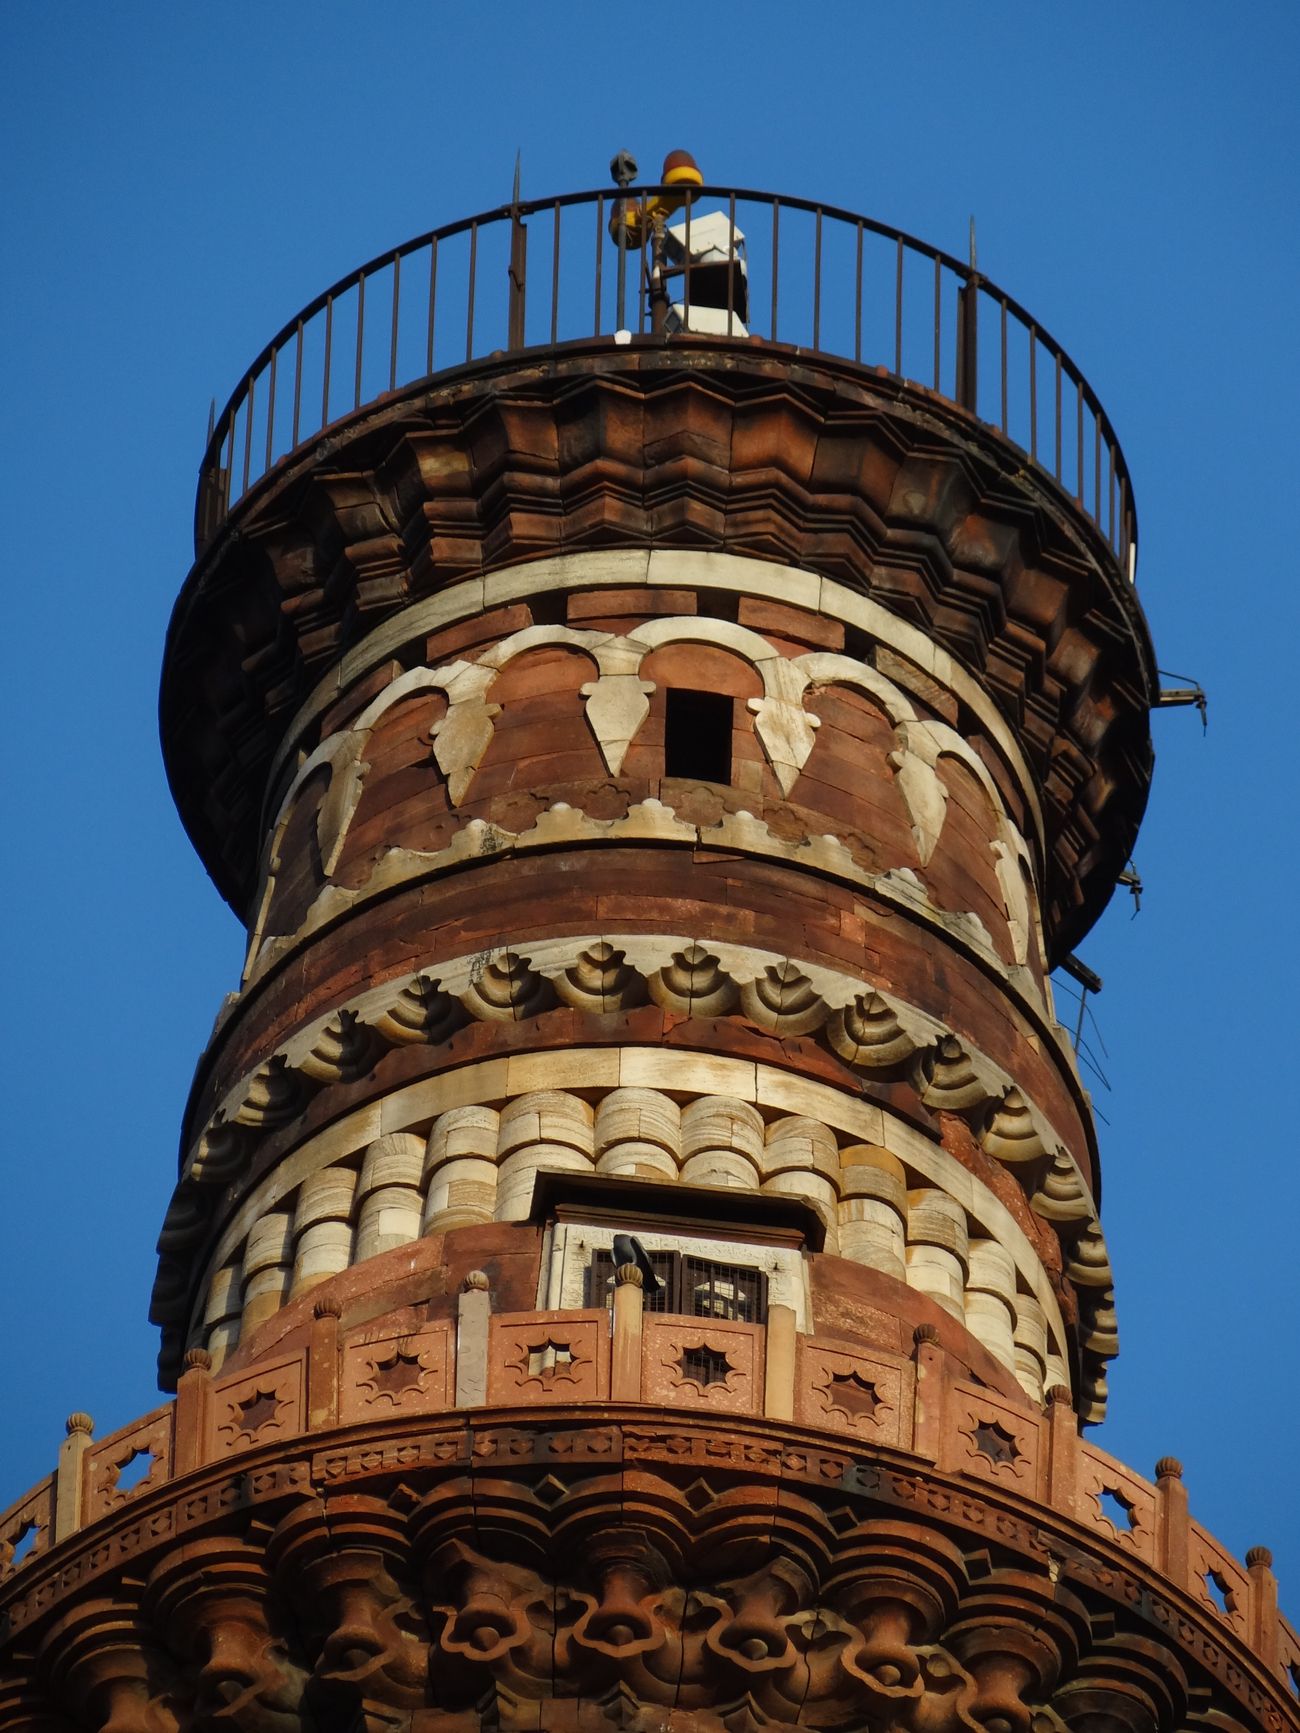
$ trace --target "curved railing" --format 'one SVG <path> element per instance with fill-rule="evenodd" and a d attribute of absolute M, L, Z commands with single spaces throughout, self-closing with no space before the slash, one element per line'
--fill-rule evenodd
<path fill-rule="evenodd" d="M 670 300 L 678 304 L 679 321 L 691 329 L 692 269 L 688 264 L 665 284 L 650 225 L 625 249 L 611 240 L 609 220 L 621 198 L 648 199 L 671 189 L 636 187 L 515 203 L 432 230 L 368 262 L 319 295 L 281 329 L 250 365 L 210 430 L 200 481 L 195 538 L 202 547 L 236 503 L 275 465 L 335 424 L 422 378 L 494 355 L 614 335 L 660 333 Z M 876 366 L 932 389 L 1002 433 L 1058 483 L 1096 527 L 1130 580 L 1135 572 L 1137 524 L 1130 477 L 1117 437 L 1094 391 L 1066 352 L 1018 302 L 956 258 L 885 224 L 823 204 L 759 192 L 703 187 L 671 190 L 680 206 L 668 222 L 687 226 L 718 210 L 744 235 L 748 269 L 748 317 L 742 320 L 732 288 L 709 326 L 716 334 L 758 338 Z"/>

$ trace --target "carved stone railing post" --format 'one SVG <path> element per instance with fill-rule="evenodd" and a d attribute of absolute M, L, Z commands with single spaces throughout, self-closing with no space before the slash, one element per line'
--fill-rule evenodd
<path fill-rule="evenodd" d="M 1183 1465 L 1174 1457 L 1163 1457 L 1156 1464 L 1157 1486 L 1157 1527 L 1156 1544 L 1158 1565 L 1174 1582 L 1183 1587 L 1188 1587 L 1189 1555 L 1189 1520 L 1188 1495 L 1182 1480 Z"/>
<path fill-rule="evenodd" d="M 1068 1388 L 1056 1383 L 1047 1392 L 1049 1430 L 1048 1499 L 1053 1509 L 1073 1516 L 1077 1485 L 1079 1440 L 1077 1419 Z"/>
<path fill-rule="evenodd" d="M 636 1264 L 617 1265 L 615 1272 L 611 1366 L 611 1400 L 639 1402 L 641 1396 L 643 1310 L 644 1302 L 642 1271 Z"/>
<path fill-rule="evenodd" d="M 796 1320 L 793 1307 L 777 1303 L 769 1307 L 766 1329 L 766 1349 L 764 1399 L 764 1413 L 768 1418 L 788 1421 L 794 1418 L 796 1347 Z"/>
<path fill-rule="evenodd" d="M 53 1539 L 56 1544 L 74 1533 L 81 1526 L 84 1481 L 83 1458 L 92 1441 L 93 1421 L 89 1415 L 75 1411 L 68 1418 L 66 1424 L 67 1435 L 60 1447 L 55 1480 Z"/>
<path fill-rule="evenodd" d="M 308 1357 L 308 1430 L 318 1430 L 336 1424 L 338 1415 L 338 1371 L 341 1306 L 338 1300 L 329 1296 L 322 1296 L 315 1301 Z"/>
<path fill-rule="evenodd" d="M 914 1432 L 913 1437 L 915 1452 L 930 1462 L 938 1462 L 942 1444 L 942 1402 L 945 1377 L 945 1356 L 940 1344 L 937 1326 L 923 1322 L 914 1330 L 916 1372 Z"/>
<path fill-rule="evenodd" d="M 1251 1644 L 1262 1663 L 1270 1669 L 1275 1669 L 1278 1661 L 1278 1601 L 1277 1582 L 1272 1570 L 1272 1553 L 1267 1547 L 1257 1546 L 1247 1551 L 1245 1558 L 1249 1576 L 1249 1627 Z"/>
<path fill-rule="evenodd" d="M 206 1458 L 210 1428 L 211 1382 L 211 1356 L 205 1349 L 195 1348 L 186 1352 L 183 1371 L 178 1381 L 174 1420 L 173 1473 L 185 1473 L 200 1466 Z"/>
<path fill-rule="evenodd" d="M 458 1298 L 456 1342 L 455 1400 L 457 1408 L 483 1406 L 487 1396 L 489 1328 L 491 1305 L 488 1277 L 483 1271 L 475 1270 L 466 1274 L 463 1290 Z"/>

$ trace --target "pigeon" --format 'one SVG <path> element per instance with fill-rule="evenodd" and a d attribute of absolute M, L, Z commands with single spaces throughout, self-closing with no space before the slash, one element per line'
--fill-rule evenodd
<path fill-rule="evenodd" d="M 631 1263 L 641 1270 L 643 1292 L 648 1295 L 656 1294 L 662 1285 L 654 1270 L 649 1256 L 639 1240 L 635 1236 L 619 1233 L 613 1237 L 612 1256 L 615 1268 Z"/>

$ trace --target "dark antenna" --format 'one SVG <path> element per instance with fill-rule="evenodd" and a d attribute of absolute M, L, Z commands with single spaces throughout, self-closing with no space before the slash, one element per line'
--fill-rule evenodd
<path fill-rule="evenodd" d="M 623 330 L 626 326 L 626 263 L 627 241 L 626 200 L 620 210 L 617 230 L 618 260 L 616 302 L 616 330 Z M 610 167 L 611 176 L 623 194 L 634 181 L 638 172 L 637 162 L 627 150 L 619 150 L 611 160 Z"/>
<path fill-rule="evenodd" d="M 1153 708 L 1169 708 L 1195 706 L 1200 714 L 1204 735 L 1208 730 L 1208 697 L 1201 685 L 1189 677 L 1158 669 L 1159 678 L 1183 681 L 1183 686 L 1161 688 Z"/>
<path fill-rule="evenodd" d="M 1133 900 L 1133 918 L 1140 912 L 1143 889 L 1143 882 L 1131 858 L 1124 871 L 1119 874 L 1117 883 L 1124 886 L 1129 890 Z"/>
<path fill-rule="evenodd" d="M 1078 1021 L 1075 1034 L 1074 1044 L 1077 1052 L 1081 1041 L 1088 993 L 1099 994 L 1103 987 L 1103 979 L 1072 954 L 1062 960 L 1060 968 L 1075 981 L 1081 988 Z"/>

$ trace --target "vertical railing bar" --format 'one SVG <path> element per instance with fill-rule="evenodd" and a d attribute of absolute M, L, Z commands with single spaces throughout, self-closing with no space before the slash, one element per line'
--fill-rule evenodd
<path fill-rule="evenodd" d="M 236 414 L 232 409 L 228 431 L 229 450 L 224 470 L 224 493 L 223 512 L 229 512 L 232 496 L 236 438 Z"/>
<path fill-rule="evenodd" d="M 1000 403 L 1001 409 L 1001 430 L 1005 437 L 1008 427 L 1008 382 L 1007 331 L 1007 299 L 1003 295 L 1000 299 L 1001 377 L 1000 387 L 1001 393 Z"/>
<path fill-rule="evenodd" d="M 428 302 L 428 327 L 426 357 L 426 374 L 431 375 L 434 369 L 437 267 L 438 249 L 438 240 L 436 236 L 431 239 Z"/>
<path fill-rule="evenodd" d="M 1036 463 L 1038 442 L 1037 435 L 1038 406 L 1037 401 L 1036 328 L 1032 322 L 1029 327 L 1029 377 L 1030 399 L 1030 449 L 1031 457 Z"/>
<path fill-rule="evenodd" d="M 393 267 L 392 329 L 391 335 L 390 350 L 389 391 L 394 390 L 396 385 L 399 321 L 400 293 L 400 276 L 401 254 L 394 254 Z"/>
<path fill-rule="evenodd" d="M 692 190 L 688 189 L 685 202 L 686 213 L 685 218 L 683 289 L 683 328 L 689 330 L 690 326 L 691 298 L 691 254 Z"/>
<path fill-rule="evenodd" d="M 357 334 L 355 363 L 354 388 L 354 409 L 359 408 L 361 399 L 364 326 L 365 273 L 358 276 Z"/>
<path fill-rule="evenodd" d="M 558 331 L 558 298 L 560 267 L 561 233 L 561 208 L 557 199 L 553 209 L 553 245 L 551 295 L 550 341 L 552 345 L 556 344 Z"/>
<path fill-rule="evenodd" d="M 1094 402 L 1092 409 L 1094 428 L 1094 521 L 1100 529 L 1101 522 L 1101 456 L 1102 448 L 1100 410 Z"/>
<path fill-rule="evenodd" d="M 727 337 L 732 338 L 734 327 L 734 288 L 736 261 L 735 250 L 735 194 L 733 190 L 729 195 L 728 212 L 728 232 L 727 249 L 728 253 L 727 276 Z"/>
<path fill-rule="evenodd" d="M 253 431 L 254 408 L 256 375 L 250 376 L 246 404 L 246 422 L 241 492 L 241 496 L 247 492 L 249 484 L 251 451 Z"/>
<path fill-rule="evenodd" d="M 296 323 L 295 358 L 295 370 L 291 449 L 296 449 L 299 442 L 303 349 L 303 321 L 300 316 Z"/>
<path fill-rule="evenodd" d="M 470 229 L 470 246 L 467 287 L 466 335 L 466 353 L 465 358 L 467 362 L 472 359 L 476 282 L 477 244 L 478 223 L 474 220 Z"/>
<path fill-rule="evenodd" d="M 779 223 L 780 201 L 777 197 L 773 202 L 772 245 L 771 331 L 770 340 L 775 343 L 777 339 L 778 322 L 779 270 Z"/>
<path fill-rule="evenodd" d="M 603 193 L 598 195 L 596 207 L 595 244 L 595 294 L 593 335 L 597 336 L 601 335 L 602 311 L 601 302 L 602 294 L 603 230 L 603 211 L 604 197 Z"/>
<path fill-rule="evenodd" d="M 267 422 L 264 473 L 271 468 L 273 451 L 275 398 L 278 356 L 278 348 L 272 348 L 270 362 Z"/>
<path fill-rule="evenodd" d="M 1062 361 L 1059 349 L 1055 355 L 1055 460 L 1054 475 L 1058 483 L 1062 478 Z"/>
<path fill-rule="evenodd" d="M 1115 447 L 1108 437 L 1107 443 L 1108 451 L 1108 513 L 1107 540 L 1113 552 L 1115 547 Z"/>
<path fill-rule="evenodd" d="M 647 261 L 647 231 L 648 227 L 643 214 L 640 226 L 640 241 L 639 250 L 640 268 L 638 316 L 638 334 L 643 335 L 646 330 L 647 310 L 649 302 L 649 281 Z"/>
<path fill-rule="evenodd" d="M 333 294 L 327 295 L 323 367 L 321 428 L 329 424 L 329 400 L 331 379 L 332 355 Z"/>
<path fill-rule="evenodd" d="M 861 363 L 862 293 L 863 247 L 864 227 L 859 219 L 856 229 L 855 303 L 854 361 Z"/>
<path fill-rule="evenodd" d="M 941 367 L 941 262 L 937 253 L 934 258 L 934 372 L 933 387 L 937 393 L 940 389 Z"/>
<path fill-rule="evenodd" d="M 823 214 L 821 207 L 816 209 L 814 260 L 814 298 L 813 347 L 815 351 L 820 349 L 820 318 Z"/>
<path fill-rule="evenodd" d="M 894 370 L 897 375 L 902 376 L 903 293 L 904 249 L 903 239 L 899 237 L 897 241 L 895 284 L 896 305 L 895 312 L 895 363 Z"/>

